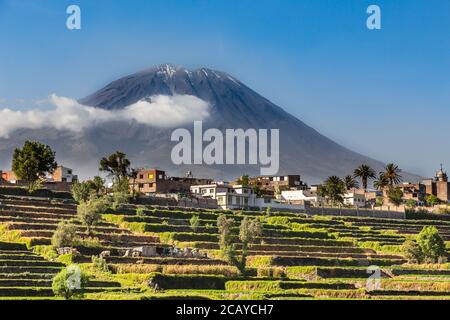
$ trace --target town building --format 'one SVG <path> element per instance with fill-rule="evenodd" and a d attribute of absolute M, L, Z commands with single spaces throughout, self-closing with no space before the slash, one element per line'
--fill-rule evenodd
<path fill-rule="evenodd" d="M 425 185 L 421 183 L 415 183 L 417 184 L 407 182 L 403 183 L 396 186 L 397 187 L 403 192 L 403 199 L 406 200 L 415 200 L 417 205 L 422 206 L 425 204 L 426 196 L 426 185 Z"/>
<path fill-rule="evenodd" d="M 281 191 L 281 199 L 291 204 L 304 204 L 306 203 L 312 205 L 317 205 L 325 200 L 325 199 L 319 196 L 317 192 L 317 187 L 311 187 L 310 189 L 304 190 L 291 190 Z"/>
<path fill-rule="evenodd" d="M 1 175 L 1 179 L 6 182 L 11 184 L 15 184 L 19 181 L 13 171 L 0 171 Z"/>
<path fill-rule="evenodd" d="M 78 181 L 78 176 L 73 174 L 73 170 L 69 168 L 62 166 L 58 166 L 53 173 L 49 173 L 46 177 L 41 178 L 42 187 L 54 191 L 70 192 L 73 184 Z M 2 179 L 6 182 L 18 186 L 26 186 L 28 181 L 18 179 L 18 178 L 13 171 L 0 171 Z"/>
<path fill-rule="evenodd" d="M 129 179 L 130 189 L 136 192 L 147 195 L 159 193 L 189 193 L 191 185 L 208 184 L 213 181 L 210 179 L 205 179 L 193 178 L 190 172 L 184 177 L 173 177 L 167 176 L 165 171 L 156 169 L 142 169 L 138 171 L 135 179 Z"/>
<path fill-rule="evenodd" d="M 279 193 L 285 190 L 292 190 L 290 189 L 299 190 L 304 190 L 308 187 L 301 179 L 301 175 L 282 175 L 278 176 L 263 176 L 249 177 L 249 185 L 257 187 L 263 191 L 263 193 Z"/>
<path fill-rule="evenodd" d="M 442 202 L 449 203 L 450 201 L 450 183 L 448 180 L 448 176 L 446 172 L 445 173 L 441 164 L 440 170 L 436 172 L 435 178 L 426 179 L 422 181 L 422 184 L 425 185 L 425 191 L 427 195 L 434 195 L 439 198 Z"/>
<path fill-rule="evenodd" d="M 195 196 L 200 196 L 206 198 L 216 199 L 218 205 L 223 209 L 239 209 L 252 208 L 256 207 L 256 196 L 252 187 L 240 185 L 231 185 L 225 182 L 218 182 L 202 185 L 194 185 L 190 187 L 191 193 Z"/>
<path fill-rule="evenodd" d="M 73 169 L 62 166 L 58 166 L 55 171 L 51 174 L 49 174 L 49 176 L 47 180 L 49 182 L 62 182 L 73 183 L 78 182 L 78 176 L 73 174 Z"/>
<path fill-rule="evenodd" d="M 351 190 L 347 192 L 344 195 L 343 199 L 344 205 L 362 208 L 366 207 L 366 199 L 365 192 L 361 193 L 356 190 Z"/>

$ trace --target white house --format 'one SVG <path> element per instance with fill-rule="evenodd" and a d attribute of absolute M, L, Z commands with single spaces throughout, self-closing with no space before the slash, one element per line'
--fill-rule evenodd
<path fill-rule="evenodd" d="M 255 203 L 256 197 L 252 188 L 240 185 L 235 185 L 231 186 L 227 183 L 221 182 L 223 183 L 217 183 L 205 185 L 195 185 L 190 187 L 191 193 L 195 195 L 199 195 L 205 198 L 209 198 L 216 199 L 219 206 L 223 209 L 235 209 L 255 207 Z"/>
<path fill-rule="evenodd" d="M 354 192 L 348 192 L 344 194 L 344 204 L 347 205 L 358 207 L 360 208 L 365 207 L 366 203 L 366 199 L 365 194 L 358 193 Z"/>
<path fill-rule="evenodd" d="M 318 196 L 317 191 L 314 189 L 309 189 L 307 190 L 289 190 L 283 191 L 281 192 L 281 196 L 282 200 L 286 201 L 289 203 L 308 202 L 317 203 L 323 200 L 323 198 Z"/>

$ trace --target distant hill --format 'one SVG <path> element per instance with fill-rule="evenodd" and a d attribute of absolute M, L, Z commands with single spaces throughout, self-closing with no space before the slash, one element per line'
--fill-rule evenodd
<path fill-rule="evenodd" d="M 192 95 L 210 103 L 210 115 L 204 122 L 204 128 L 214 127 L 223 130 L 229 128 L 280 129 L 280 174 L 301 174 L 309 183 L 318 182 L 330 175 L 344 176 L 353 172 L 354 168 L 362 164 L 368 164 L 378 171 L 383 167 L 383 163 L 350 150 L 329 139 L 226 73 L 205 68 L 190 70 L 170 65 L 162 65 L 118 79 L 96 92 L 79 100 L 81 104 L 109 110 L 121 110 L 132 104 L 156 95 Z M 181 175 L 190 169 L 195 176 L 208 176 L 218 179 L 229 179 L 244 174 L 259 174 L 259 167 L 230 165 L 216 166 L 174 166 L 170 158 L 171 150 L 175 143 L 170 141 L 171 128 L 160 128 L 139 124 L 134 121 L 120 121 L 102 124 L 78 133 L 45 129 L 33 130 L 19 130 L 8 139 L 0 139 L 0 165 L 9 161 L 13 148 L 29 138 L 41 140 L 53 146 L 62 162 L 91 175 L 97 173 L 98 159 L 107 154 L 119 150 L 126 152 L 136 167 L 159 167 L 167 170 L 174 175 Z M 407 180 L 418 180 L 417 176 L 404 173 Z M 191 124 L 187 129 L 193 129 Z"/>

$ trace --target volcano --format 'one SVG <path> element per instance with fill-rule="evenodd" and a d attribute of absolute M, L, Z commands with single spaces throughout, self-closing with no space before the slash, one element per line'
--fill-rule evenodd
<path fill-rule="evenodd" d="M 341 146 L 251 89 L 234 77 L 224 72 L 203 68 L 192 70 L 167 64 L 138 72 L 117 80 L 88 96 L 78 100 L 80 104 L 110 111 L 124 110 L 130 105 L 159 96 L 190 95 L 207 102 L 209 106 L 209 116 L 203 120 L 204 128 L 216 128 L 222 131 L 229 128 L 254 129 L 279 129 L 280 141 L 280 157 L 279 174 L 300 174 L 308 183 L 317 183 L 331 175 L 345 176 L 352 173 L 357 166 L 365 163 L 380 172 L 384 164 L 380 161 L 375 160 Z M 174 165 L 171 160 L 171 150 L 175 144 L 170 139 L 173 128 L 152 126 L 133 121 L 113 121 L 89 128 L 77 133 L 69 131 L 44 128 L 32 130 L 28 129 L 18 130 L 7 139 L 0 139 L 0 165 L 9 161 L 13 148 L 19 146 L 26 139 L 40 140 L 52 146 L 57 153 L 59 162 L 72 167 L 85 177 L 97 174 L 98 161 L 102 157 L 117 150 L 125 152 L 131 160 L 134 167 L 155 167 L 166 170 L 170 175 L 183 175 L 189 170 L 196 176 L 227 180 L 245 174 L 259 174 L 259 167 L 248 165 Z M 405 173 L 404 177 L 411 180 L 419 178 Z M 185 125 L 186 129 L 192 130 L 192 123 Z"/>

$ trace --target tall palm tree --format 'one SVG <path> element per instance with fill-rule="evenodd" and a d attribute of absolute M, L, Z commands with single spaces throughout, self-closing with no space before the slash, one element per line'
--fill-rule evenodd
<path fill-rule="evenodd" d="M 333 204 L 343 203 L 344 198 L 343 197 L 346 191 L 344 182 L 340 177 L 334 176 L 330 176 L 324 183 L 322 187 L 322 191 L 321 191 L 332 203 Z"/>
<path fill-rule="evenodd" d="M 344 179 L 344 183 L 347 190 L 349 190 L 355 188 L 355 189 L 359 188 L 359 184 L 352 175 L 347 175 Z"/>
<path fill-rule="evenodd" d="M 376 174 L 375 171 L 369 166 L 364 164 L 355 169 L 354 173 L 354 177 L 356 178 L 360 178 L 364 189 L 367 189 L 368 181 L 369 179 L 373 179 L 376 178 Z"/>
<path fill-rule="evenodd" d="M 396 165 L 392 163 L 390 163 L 386 165 L 384 175 L 388 180 L 389 181 L 389 185 L 392 186 L 395 184 L 399 184 L 402 180 L 402 176 L 400 175 L 401 169 Z"/>
<path fill-rule="evenodd" d="M 379 175 L 379 177 L 375 180 L 373 184 L 376 189 L 380 191 L 384 191 L 382 190 L 389 185 L 389 181 L 386 177 L 383 172 L 380 172 Z"/>

